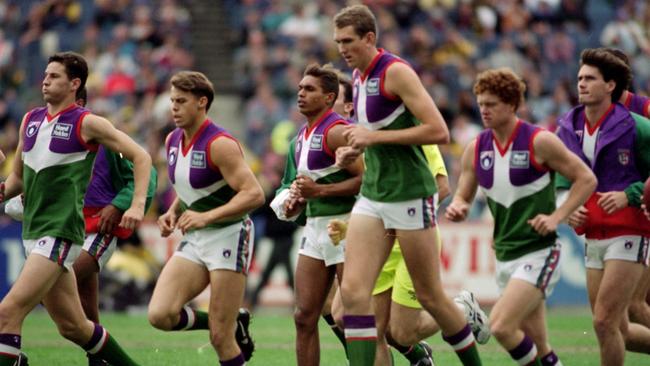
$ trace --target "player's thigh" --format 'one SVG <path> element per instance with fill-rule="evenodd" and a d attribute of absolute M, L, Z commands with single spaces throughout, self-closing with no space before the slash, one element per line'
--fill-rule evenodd
<path fill-rule="evenodd" d="M 636 286 L 635 291 L 633 296 L 633 300 L 640 303 L 645 302 L 646 295 L 650 289 L 650 267 L 645 267 L 642 275 Z"/>
<path fill-rule="evenodd" d="M 543 302 L 543 294 L 541 290 L 529 282 L 518 278 L 512 278 L 508 283 L 499 299 L 491 311 L 490 316 L 490 320 L 492 324 L 518 329 L 526 318 Z"/>
<path fill-rule="evenodd" d="M 73 272 L 67 271 L 61 274 L 56 282 L 42 301 L 52 319 L 63 332 L 72 330 L 79 331 L 79 340 L 88 340 L 92 334 L 93 327 L 89 325 L 88 321 L 85 316 L 77 290 L 76 280 Z"/>
<path fill-rule="evenodd" d="M 605 266 L 598 290 L 598 294 L 594 306 L 594 311 L 596 314 L 605 313 L 611 316 L 620 316 L 629 304 L 637 284 L 643 273 L 644 267 L 642 264 L 623 260 L 609 260 L 605 262 Z"/>
<path fill-rule="evenodd" d="M 151 308 L 167 308 L 180 311 L 183 305 L 196 296 L 205 289 L 209 282 L 209 274 L 205 266 L 199 264 L 179 256 L 173 256 L 165 265 L 157 281 L 149 306 Z"/>
<path fill-rule="evenodd" d="M 326 267 L 323 260 L 318 259 L 305 255 L 299 255 L 296 267 L 295 278 L 296 304 L 299 310 L 311 312 L 320 312 L 324 303 L 335 275 L 335 266 Z"/>
<path fill-rule="evenodd" d="M 347 233 L 347 237 L 345 255 L 345 275 L 343 280 L 343 284 L 347 283 L 354 287 L 356 292 L 360 290 L 366 293 L 371 293 L 380 270 L 387 258 L 393 243 L 394 239 L 389 231 L 385 230 L 382 221 L 375 217 L 364 215 L 352 214 Z"/>
<path fill-rule="evenodd" d="M 210 271 L 209 275 L 210 281 L 210 291 L 211 289 L 210 300 L 209 319 L 211 327 L 218 325 L 224 325 L 231 326 L 234 332 L 235 321 L 238 315 L 238 310 L 242 303 L 245 290 L 246 277 L 243 273 L 230 270 L 220 269 Z"/>
<path fill-rule="evenodd" d="M 442 288 L 440 274 L 440 264 L 436 230 L 432 228 L 416 230 L 395 230 L 397 235 L 404 260 L 416 292 L 425 291 L 434 291 L 434 294 L 442 294 Z"/>

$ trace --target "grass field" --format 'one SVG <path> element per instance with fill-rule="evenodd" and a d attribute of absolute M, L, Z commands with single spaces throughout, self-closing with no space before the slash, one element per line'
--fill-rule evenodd
<path fill-rule="evenodd" d="M 102 322 L 136 360 L 143 365 L 171 365 L 175 366 L 190 365 L 218 365 L 216 354 L 208 343 L 207 331 L 163 333 L 150 327 L 144 315 L 102 314 Z M 554 309 L 549 311 L 549 332 L 552 345 L 566 366 L 599 365 L 598 349 L 595 336 L 591 326 L 591 319 L 586 309 Z M 27 318 L 23 334 L 23 349 L 29 356 L 31 366 L 58 366 L 85 365 L 86 360 L 82 350 L 59 336 L 55 327 L 44 311 L 36 311 Z M 292 320 L 289 314 L 277 315 L 261 313 L 254 316 L 251 328 L 256 344 L 256 351 L 248 365 L 271 366 L 282 366 L 295 365 L 294 347 L 295 333 Z M 321 366 L 346 365 L 344 354 L 340 345 L 325 323 L 321 321 Z M 484 365 L 515 365 L 492 338 L 488 344 L 479 348 Z M 437 335 L 428 340 L 434 349 L 434 355 L 437 365 L 461 365 L 447 345 Z M 625 365 L 650 365 L 650 359 L 647 355 L 627 353 Z M 396 365 L 408 365 L 404 358 L 395 353 Z"/>

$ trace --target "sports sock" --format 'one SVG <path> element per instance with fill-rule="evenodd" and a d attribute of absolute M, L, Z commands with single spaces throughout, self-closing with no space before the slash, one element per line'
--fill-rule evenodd
<path fill-rule="evenodd" d="M 347 347 L 344 333 L 338 326 L 334 320 L 332 316 L 332 314 L 327 314 L 322 316 L 324 320 L 325 320 L 332 330 L 343 346 L 347 354 Z"/>
<path fill-rule="evenodd" d="M 376 348 L 377 332 L 375 324 L 375 319 L 373 315 L 352 315 L 348 316 L 344 316 L 345 332 L 349 361 L 351 366 L 373 366 L 376 353 Z"/>
<path fill-rule="evenodd" d="M 464 328 L 456 334 L 449 336 L 442 336 L 443 340 L 450 344 L 461 361 L 464 366 L 478 366 L 482 365 L 478 352 L 475 340 L 470 327 L 467 323 Z"/>
<path fill-rule="evenodd" d="M 548 354 L 540 358 L 542 366 L 562 366 L 562 364 L 557 355 L 551 350 Z"/>
<path fill-rule="evenodd" d="M 221 366 L 240 366 L 245 365 L 245 361 L 244 357 L 242 353 L 240 353 L 240 354 L 233 358 L 229 360 L 222 361 L 220 360 L 219 362 Z"/>
<path fill-rule="evenodd" d="M 115 366 L 137 366 L 138 364 L 128 356 L 114 338 L 99 324 L 95 324 L 94 332 L 90 339 L 82 348 L 86 350 L 89 354 L 97 355 L 97 356 Z"/>
<path fill-rule="evenodd" d="M 13 366 L 19 356 L 20 352 L 21 344 L 21 336 L 17 334 L 0 333 L 0 366 Z"/>
<path fill-rule="evenodd" d="M 171 329 L 176 331 L 181 330 L 190 330 L 205 329 L 209 329 L 208 313 L 192 309 L 188 306 L 184 306 L 180 311 L 180 315 L 179 322 Z"/>
<path fill-rule="evenodd" d="M 520 365 L 534 365 L 541 366 L 541 363 L 537 357 L 537 350 L 535 345 L 532 341 L 528 336 L 524 335 L 524 337 L 518 346 L 508 351 L 512 358 Z"/>
<path fill-rule="evenodd" d="M 405 346 L 400 344 L 395 341 L 389 333 L 385 335 L 388 344 L 399 352 L 407 359 L 412 363 L 414 363 L 429 355 L 426 351 L 423 346 L 418 343 L 411 346 Z"/>

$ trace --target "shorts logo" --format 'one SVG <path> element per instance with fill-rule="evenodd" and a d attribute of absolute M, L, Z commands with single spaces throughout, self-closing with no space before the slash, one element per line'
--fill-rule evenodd
<path fill-rule="evenodd" d="M 231 250 L 229 249 L 224 249 L 223 252 L 223 257 L 226 258 L 230 258 L 231 254 Z"/>
<path fill-rule="evenodd" d="M 618 160 L 620 164 L 625 166 L 629 164 L 630 162 L 630 150 L 628 149 L 619 149 L 618 152 Z"/>
<path fill-rule="evenodd" d="M 310 144 L 310 150 L 315 150 L 320 151 L 322 150 L 323 136 L 322 134 L 314 134 L 311 139 Z"/>
<path fill-rule="evenodd" d="M 206 155 L 204 151 L 193 151 L 191 157 L 191 164 L 190 164 L 192 168 L 202 168 L 200 169 L 206 168 Z"/>
<path fill-rule="evenodd" d="M 27 137 L 31 137 L 35 135 L 38 130 L 41 123 L 41 121 L 30 121 L 27 127 L 26 131 L 26 135 Z"/>
<path fill-rule="evenodd" d="M 409 207 L 407 210 L 407 212 L 408 216 L 414 217 L 413 216 L 415 215 L 416 211 L 417 210 L 413 207 Z"/>
<path fill-rule="evenodd" d="M 372 96 L 379 95 L 380 78 L 372 78 L 367 81 L 366 90 L 366 92 L 368 96 Z"/>
<path fill-rule="evenodd" d="M 46 240 L 42 239 L 44 240 L 40 240 L 37 245 L 40 247 L 42 247 L 46 245 Z"/>
<path fill-rule="evenodd" d="M 177 162 L 176 161 L 178 153 L 178 148 L 176 147 L 171 147 L 168 156 L 168 163 L 169 165 L 173 165 Z"/>
<path fill-rule="evenodd" d="M 524 269 L 526 272 L 530 272 L 532 270 L 532 266 L 531 264 L 527 264 L 524 267 Z"/>
<path fill-rule="evenodd" d="M 53 138 L 69 140 L 72 133 L 73 128 L 73 124 L 60 123 L 56 123 L 52 131 L 51 136 Z"/>
<path fill-rule="evenodd" d="M 482 151 L 480 154 L 479 161 L 480 159 L 480 165 L 483 170 L 488 170 L 492 168 L 494 163 L 494 152 L 492 151 Z"/>
<path fill-rule="evenodd" d="M 510 167 L 516 169 L 528 169 L 530 164 L 529 159 L 529 151 L 512 151 L 512 153 L 510 159 Z"/>
<path fill-rule="evenodd" d="M 624 246 L 626 250 L 630 250 L 631 249 L 633 245 L 632 241 L 625 241 L 625 242 Z"/>

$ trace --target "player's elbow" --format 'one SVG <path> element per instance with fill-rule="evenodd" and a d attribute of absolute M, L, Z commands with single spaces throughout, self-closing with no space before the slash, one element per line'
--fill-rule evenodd
<path fill-rule="evenodd" d="M 591 170 L 587 170 L 583 175 L 583 177 L 581 177 L 581 182 L 579 182 L 580 186 L 584 187 L 585 190 L 589 192 L 589 196 L 590 195 L 596 190 L 598 181 L 596 177 Z"/>
<path fill-rule="evenodd" d="M 249 193 L 249 201 L 251 206 L 251 210 L 257 209 L 258 208 L 265 204 L 265 198 L 264 193 L 262 189 L 259 185 L 260 184 L 256 184 L 255 188 L 251 189 Z"/>

